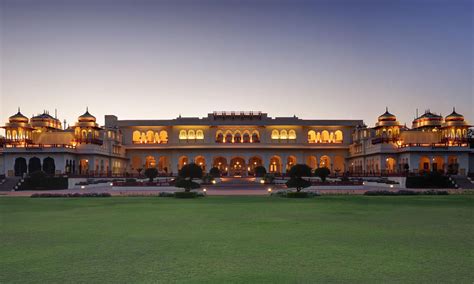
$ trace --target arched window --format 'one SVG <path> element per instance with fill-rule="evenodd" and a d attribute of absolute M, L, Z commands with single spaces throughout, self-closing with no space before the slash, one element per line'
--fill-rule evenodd
<path fill-rule="evenodd" d="M 271 139 L 279 139 L 280 137 L 278 130 L 274 129 L 271 134 Z"/>
<path fill-rule="evenodd" d="M 248 132 L 244 132 L 243 137 L 243 143 L 250 143 L 250 136 Z"/>
<path fill-rule="evenodd" d="M 241 134 L 238 130 L 234 135 L 234 143 L 240 143 L 242 142 L 241 138 Z"/>
<path fill-rule="evenodd" d="M 11 131 L 9 130 L 7 130 L 6 135 L 7 140 L 8 139 L 12 139 L 11 135 Z"/>
<path fill-rule="evenodd" d="M 225 143 L 231 143 L 233 142 L 233 138 L 231 133 L 230 131 L 226 133 L 225 138 Z"/>
<path fill-rule="evenodd" d="M 147 138 L 147 143 L 154 143 L 154 132 L 150 130 L 149 131 L 148 130 L 146 134 Z"/>
<path fill-rule="evenodd" d="M 308 130 L 308 142 L 311 143 L 316 143 L 316 132 L 314 130 L 310 130 L 309 132 Z"/>
<path fill-rule="evenodd" d="M 330 132 L 329 141 L 331 143 L 335 142 L 334 141 L 334 133 L 332 132 Z"/>
<path fill-rule="evenodd" d="M 186 130 L 181 130 L 179 134 L 179 138 L 180 140 L 184 140 L 187 139 L 187 134 Z"/>
<path fill-rule="evenodd" d="M 286 130 L 281 130 L 280 133 L 280 139 L 288 139 L 288 135 Z"/>
<path fill-rule="evenodd" d="M 141 140 L 140 138 L 141 142 L 140 140 L 141 143 L 146 143 L 146 136 L 144 132 L 142 132 L 141 135 Z"/>
<path fill-rule="evenodd" d="M 194 139 L 196 138 L 195 133 L 195 131 L 193 130 L 189 130 L 188 133 L 188 139 Z"/>
<path fill-rule="evenodd" d="M 328 143 L 329 141 L 329 132 L 327 130 L 323 130 L 321 135 L 321 139 L 323 143 Z"/>
<path fill-rule="evenodd" d="M 168 135 L 167 131 L 163 130 L 161 131 L 160 132 L 160 142 L 163 143 L 167 143 L 168 141 Z"/>
<path fill-rule="evenodd" d="M 253 143 L 257 143 L 261 142 L 259 140 L 259 135 L 258 131 L 255 130 L 252 134 L 251 142 Z"/>
<path fill-rule="evenodd" d="M 316 142 L 321 142 L 322 141 L 321 137 L 321 133 L 319 132 L 317 132 L 316 137 Z"/>
<path fill-rule="evenodd" d="M 343 142 L 343 135 L 342 131 L 338 130 L 335 133 L 335 138 L 336 142 L 341 143 Z"/>
<path fill-rule="evenodd" d="M 288 135 L 288 139 L 294 140 L 295 138 L 296 140 L 296 134 L 295 130 L 291 129 L 290 131 L 289 129 Z"/>
<path fill-rule="evenodd" d="M 220 131 L 218 131 L 216 137 L 216 142 L 219 143 L 223 143 L 224 141 L 224 136 L 222 132 Z"/>
<path fill-rule="evenodd" d="M 140 142 L 140 135 L 141 137 L 140 131 L 137 130 L 133 132 L 132 139 L 133 142 L 136 143 Z"/>
<path fill-rule="evenodd" d="M 196 139 L 200 139 L 200 140 L 204 139 L 204 135 L 203 130 L 197 130 L 196 133 Z"/>
<path fill-rule="evenodd" d="M 155 132 L 154 135 L 154 142 L 156 143 L 160 143 L 160 140 L 159 133 Z"/>

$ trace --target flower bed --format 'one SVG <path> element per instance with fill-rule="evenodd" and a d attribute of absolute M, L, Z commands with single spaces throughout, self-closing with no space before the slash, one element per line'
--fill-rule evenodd
<path fill-rule="evenodd" d="M 144 182 L 136 181 L 130 182 L 124 181 L 126 182 L 112 182 L 113 186 L 120 187 L 128 187 L 132 186 L 139 187 L 164 186 L 169 186 L 172 184 L 169 182 Z"/>

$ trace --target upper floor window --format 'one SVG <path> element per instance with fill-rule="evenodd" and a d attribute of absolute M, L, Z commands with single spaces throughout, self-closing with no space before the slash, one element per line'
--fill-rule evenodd
<path fill-rule="evenodd" d="M 166 130 L 157 131 L 149 130 L 145 132 L 145 131 L 142 132 L 138 130 L 134 130 L 132 134 L 132 142 L 136 144 L 164 144 L 168 142 L 168 134 Z"/>
<path fill-rule="evenodd" d="M 259 143 L 260 141 L 259 137 L 259 133 L 257 130 L 253 130 L 251 133 L 250 130 L 244 130 L 242 133 L 241 130 L 229 130 L 225 131 L 225 134 L 222 130 L 218 130 L 216 133 L 216 140 L 215 138 L 216 143 Z"/>
<path fill-rule="evenodd" d="M 277 129 L 273 129 L 271 135 L 271 139 L 276 140 L 280 139 L 281 140 L 295 140 L 296 138 L 296 131 L 293 129 L 288 130 L 284 129 L 279 131 Z"/>
<path fill-rule="evenodd" d="M 204 139 L 204 131 L 199 129 L 197 130 L 192 129 L 186 130 L 182 129 L 184 130 L 180 130 L 179 136 L 179 140 L 196 140 L 196 139 L 200 140 Z"/>
<path fill-rule="evenodd" d="M 329 132 L 328 130 L 324 130 L 320 132 L 319 131 L 317 132 L 313 130 L 309 130 L 311 131 L 308 131 L 308 143 L 342 143 L 343 141 L 343 132 L 340 130 L 333 131 Z"/>

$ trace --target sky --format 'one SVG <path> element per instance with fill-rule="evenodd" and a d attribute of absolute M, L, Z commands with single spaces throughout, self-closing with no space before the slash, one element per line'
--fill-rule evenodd
<path fill-rule="evenodd" d="M 418 109 L 420 115 L 427 109 L 443 115 L 450 114 L 453 106 L 474 125 L 473 46 L 473 0 L 393 0 L 273 1 L 269 0 L 229 1 L 73 0 L 0 0 L 0 113 L 1 125 L 20 108 L 27 117 L 48 110 L 52 115 L 57 108 L 58 118 L 72 125 L 87 107 L 102 125 L 105 114 L 115 114 L 121 119 L 169 119 L 179 116 L 202 117 L 213 111 L 232 110 L 250 110 L 267 112 L 271 117 L 293 115 L 308 119 L 362 119 L 371 127 L 387 107 L 401 122 L 410 125 Z"/>

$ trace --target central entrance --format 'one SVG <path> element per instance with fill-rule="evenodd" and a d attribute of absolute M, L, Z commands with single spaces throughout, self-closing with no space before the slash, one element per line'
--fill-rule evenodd
<path fill-rule="evenodd" d="M 245 160 L 241 157 L 235 157 L 230 160 L 229 174 L 231 176 L 247 176 L 247 168 Z"/>

